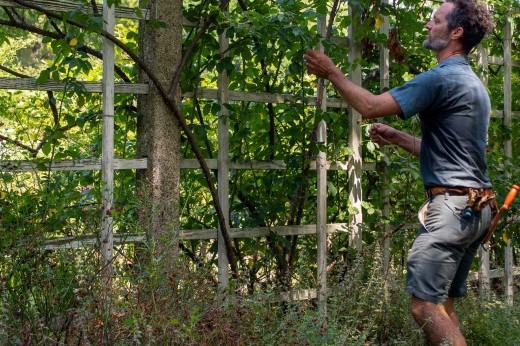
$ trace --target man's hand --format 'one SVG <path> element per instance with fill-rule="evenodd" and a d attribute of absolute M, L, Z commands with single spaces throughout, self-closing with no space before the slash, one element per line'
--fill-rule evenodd
<path fill-rule="evenodd" d="M 388 145 L 392 145 L 396 144 L 398 131 L 391 127 L 387 125 L 380 123 L 375 123 L 370 126 L 369 135 L 371 141 L 381 146 Z"/>
<path fill-rule="evenodd" d="M 308 73 L 313 74 L 321 78 L 329 79 L 331 73 L 335 71 L 337 68 L 331 60 L 326 55 L 319 51 L 310 49 L 305 52 L 304 59 L 307 67 Z"/>
<path fill-rule="evenodd" d="M 369 136 L 372 141 L 373 142 L 381 146 L 390 145 L 396 145 L 415 156 L 419 156 L 421 147 L 422 141 L 421 139 L 411 135 L 395 129 L 387 125 L 380 123 L 373 123 L 369 131 Z"/>

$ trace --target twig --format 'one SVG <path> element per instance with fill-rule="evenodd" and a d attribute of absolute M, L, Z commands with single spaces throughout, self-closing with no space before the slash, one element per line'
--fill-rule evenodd
<path fill-rule="evenodd" d="M 20 78 L 25 78 L 29 76 L 20 73 L 16 71 L 6 67 L 2 65 L 0 65 L 0 70 L 1 70 L 8 73 Z"/>
<path fill-rule="evenodd" d="M 0 136 L 0 141 L 2 140 L 10 143 L 27 150 L 35 155 L 38 151 L 28 146 L 20 141 L 12 139 L 8 137 L 1 135 Z"/>
<path fill-rule="evenodd" d="M 98 5 L 97 4 L 95 0 L 90 0 L 90 2 L 92 6 L 92 8 L 94 15 L 99 15 Z"/>

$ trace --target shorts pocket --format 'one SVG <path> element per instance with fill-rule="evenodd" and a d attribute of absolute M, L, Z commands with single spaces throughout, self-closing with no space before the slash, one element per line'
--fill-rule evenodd
<path fill-rule="evenodd" d="M 458 220 L 462 219 L 461 215 L 463 211 L 466 207 L 467 201 L 467 197 L 465 196 L 457 196 L 457 198 L 450 197 L 450 198 L 444 200 L 444 203 L 446 206 L 453 214 Z"/>
<path fill-rule="evenodd" d="M 450 229 L 455 228 L 460 229 L 461 223 L 464 223 L 463 227 L 464 229 L 471 220 L 466 220 L 461 217 L 461 213 L 466 206 L 467 200 L 467 196 L 448 196 L 446 199 L 445 195 L 437 195 L 432 198 L 427 211 L 425 223 L 424 225 L 428 232 L 433 232 L 441 228 L 446 228 Z"/>

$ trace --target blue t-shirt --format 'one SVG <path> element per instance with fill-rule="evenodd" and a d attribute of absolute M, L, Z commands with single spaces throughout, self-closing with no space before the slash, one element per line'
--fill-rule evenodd
<path fill-rule="evenodd" d="M 437 186 L 483 188 L 492 186 L 486 172 L 487 168 L 485 154 L 490 114 L 490 99 L 483 84 L 472 70 L 466 58 L 462 57 L 452 57 L 444 60 L 434 68 L 417 76 L 408 82 L 389 91 L 399 104 L 405 120 L 418 113 L 421 121 L 422 139 L 420 154 L 421 177 L 426 188 Z"/>

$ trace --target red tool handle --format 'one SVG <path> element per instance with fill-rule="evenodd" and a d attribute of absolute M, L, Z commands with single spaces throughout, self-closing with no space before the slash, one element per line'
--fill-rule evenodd
<path fill-rule="evenodd" d="M 510 205 L 516 196 L 520 188 L 518 185 L 513 185 L 506 197 L 506 198 L 502 207 L 500 208 L 504 210 L 509 208 Z"/>

